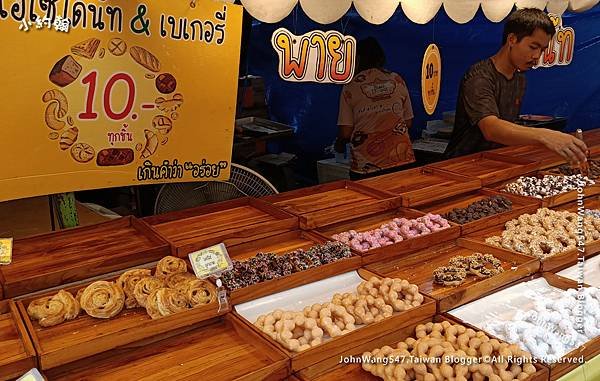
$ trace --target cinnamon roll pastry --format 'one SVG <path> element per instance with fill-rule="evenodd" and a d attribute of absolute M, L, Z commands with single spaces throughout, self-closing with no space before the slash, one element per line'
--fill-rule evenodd
<path fill-rule="evenodd" d="M 188 283 L 188 286 L 186 290 L 186 294 L 190 307 L 196 307 L 202 305 L 208 304 L 215 300 L 215 291 L 213 286 L 208 282 L 200 279 L 196 279 Z"/>
<path fill-rule="evenodd" d="M 64 316 L 65 320 L 70 320 L 74 319 L 78 317 L 81 309 L 79 301 L 69 292 L 62 290 L 60 290 L 57 294 L 52 297 L 53 300 L 57 300 L 61 302 L 66 307 Z"/>
<path fill-rule="evenodd" d="M 168 256 L 161 259 L 158 263 L 156 269 L 155 276 L 159 278 L 165 278 L 170 274 L 187 272 L 187 266 L 186 262 L 182 259 L 172 256 Z"/>
<path fill-rule="evenodd" d="M 182 312 L 188 309 L 186 296 L 175 289 L 162 288 L 152 292 L 148 297 L 146 303 L 146 309 L 149 316 L 153 319 L 155 319 L 170 315 L 175 313 Z"/>
<path fill-rule="evenodd" d="M 88 286 L 83 292 L 81 296 L 81 306 L 86 312 L 89 315 L 96 318 L 111 318 L 115 316 L 123 309 L 125 301 L 125 296 L 122 288 L 117 284 L 113 282 L 101 281 L 96 281 Z"/>
<path fill-rule="evenodd" d="M 167 276 L 165 280 L 166 287 L 178 290 L 179 291 L 184 293 L 187 288 L 189 282 L 199 279 L 194 275 L 187 272 L 181 272 L 179 273 L 174 273 Z"/>
<path fill-rule="evenodd" d="M 67 310 L 66 306 L 60 301 L 51 297 L 45 297 L 32 301 L 29 305 L 27 311 L 30 317 L 35 320 L 43 327 L 48 327 L 57 325 L 61 323 L 65 320 L 65 313 Z"/>
<path fill-rule="evenodd" d="M 151 276 L 151 270 L 147 269 L 135 269 L 124 272 L 118 279 L 117 283 L 123 290 L 125 294 L 125 307 L 129 309 L 141 306 L 137 301 L 134 295 L 134 290 L 135 286 L 142 278 L 146 277 Z"/>
<path fill-rule="evenodd" d="M 146 308 L 146 301 L 149 295 L 154 291 L 164 287 L 164 281 L 158 278 L 149 276 L 141 279 L 135 286 L 134 289 L 133 294 L 138 304 L 142 307 Z"/>

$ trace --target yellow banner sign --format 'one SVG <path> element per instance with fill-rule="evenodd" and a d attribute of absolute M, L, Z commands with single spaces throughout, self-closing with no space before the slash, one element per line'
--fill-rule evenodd
<path fill-rule="evenodd" d="M 44 2 L 26 1 L 0 2 L 0 34 L 3 38 L 5 58 L 0 61 L 3 94 L 0 106 L 3 133 L 0 160 L 4 165 L 0 175 L 0 200 L 94 188 L 167 182 L 221 179 L 229 176 L 234 124 L 241 35 L 242 10 L 240 6 L 210 0 L 198 1 L 192 9 L 189 1 L 134 2 L 125 0 L 97 1 L 77 1 L 60 0 Z"/>

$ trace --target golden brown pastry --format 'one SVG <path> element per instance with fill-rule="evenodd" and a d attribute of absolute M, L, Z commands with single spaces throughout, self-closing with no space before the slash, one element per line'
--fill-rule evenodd
<path fill-rule="evenodd" d="M 89 315 L 96 318 L 111 318 L 115 316 L 123 309 L 125 301 L 125 296 L 122 288 L 117 284 L 113 282 L 102 281 L 98 281 L 89 285 L 83 292 L 81 296 L 81 306 L 86 312 Z"/>
<path fill-rule="evenodd" d="M 155 276 L 159 278 L 165 278 L 170 274 L 187 272 L 187 266 L 186 262 L 182 259 L 172 256 L 168 256 L 161 259 L 157 264 Z"/>
<path fill-rule="evenodd" d="M 79 314 L 80 310 L 80 306 L 76 299 L 67 291 L 61 290 L 56 295 L 40 298 L 33 301 L 29 304 L 27 310 L 28 314 L 32 319 L 37 320 L 42 327 L 48 327 L 57 325 L 67 320 L 75 319 Z"/>
<path fill-rule="evenodd" d="M 187 310 L 188 308 L 186 296 L 178 291 L 173 289 L 165 288 L 161 288 L 151 293 L 148 297 L 146 305 L 146 309 L 149 316 L 153 319 L 159 318 Z"/>
<path fill-rule="evenodd" d="M 214 301 L 216 297 L 216 293 L 214 287 L 208 282 L 200 279 L 196 279 L 188 283 L 186 291 L 186 296 L 191 307 L 208 304 Z"/>
<path fill-rule="evenodd" d="M 181 292 L 185 292 L 190 282 L 199 279 L 194 275 L 187 272 L 181 272 L 177 273 L 169 274 L 165 279 L 165 283 L 168 288 L 176 289 Z"/>
<path fill-rule="evenodd" d="M 133 269 L 125 272 L 118 278 L 117 283 L 123 290 L 125 294 L 125 307 L 128 309 L 134 308 L 140 306 L 136 299 L 134 295 L 134 289 L 136 285 L 141 279 L 146 277 L 151 276 L 151 270 L 147 269 Z"/>
<path fill-rule="evenodd" d="M 89 59 L 93 59 L 99 46 L 101 41 L 96 38 L 90 38 L 77 44 L 71 47 L 71 52 L 76 55 Z"/>
<path fill-rule="evenodd" d="M 56 300 L 61 302 L 65 307 L 65 311 L 64 316 L 65 320 L 70 320 L 74 319 L 78 317 L 81 309 L 79 301 L 69 292 L 62 290 L 60 290 L 57 294 L 52 297 L 52 300 Z"/>
<path fill-rule="evenodd" d="M 142 307 L 146 308 L 146 301 L 149 295 L 154 291 L 163 287 L 164 287 L 164 281 L 158 278 L 149 276 L 141 279 L 135 286 L 133 294 L 138 304 Z"/>
<path fill-rule="evenodd" d="M 59 145 L 61 150 L 66 150 L 70 148 L 77 140 L 79 131 L 77 127 L 71 127 L 63 132 L 60 136 L 60 138 Z"/>

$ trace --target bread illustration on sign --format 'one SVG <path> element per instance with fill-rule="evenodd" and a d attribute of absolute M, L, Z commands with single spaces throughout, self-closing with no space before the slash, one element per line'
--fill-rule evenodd
<path fill-rule="evenodd" d="M 49 76 L 50 81 L 59 87 L 63 87 L 68 85 L 75 81 L 79 76 L 82 70 L 82 66 L 70 55 L 67 55 L 57 62 L 52 69 Z"/>
<path fill-rule="evenodd" d="M 42 97 L 42 101 L 45 103 L 53 101 L 57 101 L 59 106 L 55 115 L 59 118 L 63 118 L 67 114 L 68 110 L 68 102 L 66 96 L 60 90 L 56 89 L 52 89 L 45 92 Z"/>
<path fill-rule="evenodd" d="M 175 77 L 169 73 L 162 73 L 156 78 L 155 83 L 157 89 L 160 93 L 165 94 L 170 94 L 176 90 L 177 84 Z"/>
<path fill-rule="evenodd" d="M 97 166 L 113 166 L 126 165 L 133 162 L 134 156 L 134 151 L 129 148 L 108 148 L 100 151 L 97 156 Z"/>
<path fill-rule="evenodd" d="M 72 158 L 76 161 L 80 163 L 85 163 L 91 161 L 95 156 L 95 151 L 93 147 L 86 143 L 75 143 L 71 148 L 70 152 Z"/>
<path fill-rule="evenodd" d="M 158 130 L 161 134 L 165 135 L 169 133 L 171 131 L 172 127 L 172 122 L 168 117 L 160 115 L 158 115 L 153 118 L 152 124 L 154 128 Z"/>
<path fill-rule="evenodd" d="M 178 109 L 183 103 L 183 95 L 178 93 L 173 95 L 173 99 L 166 99 L 162 97 L 158 97 L 155 101 L 157 108 L 161 111 L 168 113 L 172 112 Z"/>
<path fill-rule="evenodd" d="M 158 138 L 155 133 L 149 130 L 144 130 L 145 137 L 146 139 L 146 143 L 141 155 L 141 158 L 147 158 L 154 154 L 159 144 Z"/>
<path fill-rule="evenodd" d="M 132 46 L 129 51 L 131 56 L 134 60 L 136 62 L 140 65 L 153 72 L 160 72 L 160 61 L 151 53 L 145 49 L 141 47 L 137 46 Z"/>
<path fill-rule="evenodd" d="M 60 139 L 59 145 L 61 149 L 62 150 L 66 150 L 72 146 L 77 140 L 79 132 L 78 128 L 76 127 L 72 127 L 65 131 L 61 134 Z"/>
<path fill-rule="evenodd" d="M 109 41 L 108 45 L 108 49 L 110 53 L 116 56 L 122 56 L 127 50 L 127 45 L 122 39 L 118 38 L 114 38 Z"/>
<path fill-rule="evenodd" d="M 64 121 L 60 120 L 58 116 L 60 112 L 60 106 L 58 102 L 52 102 L 47 105 L 44 115 L 46 125 L 51 129 L 57 131 L 61 130 L 65 127 L 66 123 Z"/>
<path fill-rule="evenodd" d="M 77 44 L 71 48 L 71 52 L 76 55 L 89 59 L 93 59 L 100 44 L 100 40 L 96 38 L 90 38 Z"/>

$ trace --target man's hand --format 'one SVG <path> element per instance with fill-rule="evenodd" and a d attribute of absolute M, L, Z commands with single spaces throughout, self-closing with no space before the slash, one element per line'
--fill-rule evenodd
<path fill-rule="evenodd" d="M 547 129 L 539 129 L 540 136 L 539 139 L 541 143 L 549 149 L 557 153 L 566 159 L 570 164 L 578 164 L 587 161 L 586 154 L 588 149 L 584 142 L 571 135 Z"/>

